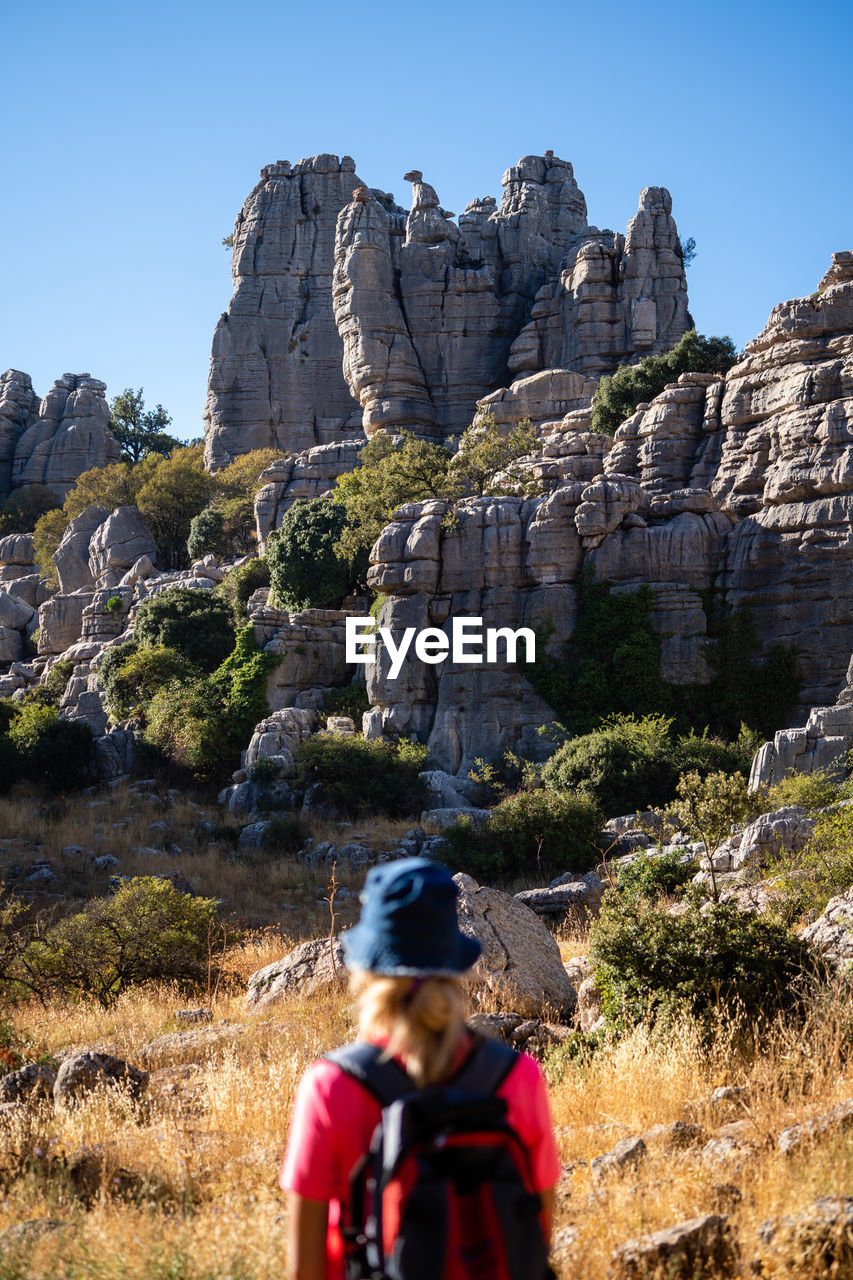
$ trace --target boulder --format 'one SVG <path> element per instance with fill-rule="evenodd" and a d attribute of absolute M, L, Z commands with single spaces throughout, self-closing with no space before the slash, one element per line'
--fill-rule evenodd
<path fill-rule="evenodd" d="M 81 589 L 93 590 L 95 585 L 95 578 L 90 566 L 89 549 L 93 533 L 109 517 L 109 511 L 97 505 L 91 505 L 72 520 L 66 528 L 59 546 L 52 556 L 59 581 L 61 594 L 69 594 Z"/>
<path fill-rule="evenodd" d="M 76 1103 L 94 1091 L 105 1088 L 118 1090 L 135 1099 L 143 1095 L 148 1083 L 148 1073 L 135 1067 L 123 1060 L 108 1054 L 84 1050 L 67 1058 L 61 1064 L 53 1086 L 54 1101 L 58 1106 Z"/>
<path fill-rule="evenodd" d="M 556 921 L 570 918 L 579 922 L 599 914 L 604 887 L 602 882 L 594 872 L 575 876 L 570 873 L 548 887 L 521 891 L 515 895 L 516 899 L 524 903 L 544 919 Z"/>
<path fill-rule="evenodd" d="M 828 902 L 824 911 L 815 921 L 804 928 L 800 934 L 802 939 L 822 954 L 829 963 L 839 970 L 845 970 L 853 961 L 853 886 Z"/>
<path fill-rule="evenodd" d="M 14 1103 L 42 1098 L 52 1099 L 56 1073 L 46 1066 L 35 1063 L 30 1063 L 19 1069 L 8 1074 L 0 1079 L 0 1103 Z"/>
<path fill-rule="evenodd" d="M 602 993 L 596 982 L 594 975 L 589 975 L 583 979 L 577 990 L 578 1006 L 578 1018 L 580 1029 L 584 1032 L 588 1032 L 598 1027 L 601 1021 L 603 1012 L 603 998 Z"/>
<path fill-rule="evenodd" d="M 738 1254 L 724 1215 L 709 1214 L 688 1220 L 649 1235 L 628 1241 L 618 1247 L 612 1256 L 609 1275 L 614 1280 L 654 1280 L 663 1275 L 669 1280 L 723 1280 L 740 1274 Z"/>
<path fill-rule="evenodd" d="M 775 1273 L 847 1277 L 853 1270 L 853 1197 L 820 1196 L 797 1213 L 781 1215 L 764 1221 L 758 1229 L 762 1258 L 753 1269 L 756 1274 L 769 1272 L 771 1265 Z"/>
<path fill-rule="evenodd" d="M 296 996 L 307 998 L 338 982 L 343 984 L 346 973 L 341 945 L 337 940 L 331 946 L 328 938 L 302 943 L 280 960 L 264 967 L 250 976 L 247 1003 L 252 1008 L 265 1008 L 281 999 Z M 332 946 L 334 950 L 334 968 L 332 960 Z"/>
<path fill-rule="evenodd" d="M 853 1129 L 853 1098 L 837 1104 L 827 1111 L 788 1127 L 779 1134 L 777 1141 L 777 1148 L 782 1155 L 790 1156 L 799 1154 L 803 1148 L 811 1145 L 823 1137 L 846 1133 Z"/>
<path fill-rule="evenodd" d="M 67 373 L 55 382 L 38 406 L 38 414 L 20 435 L 16 443 L 11 478 L 13 487 L 39 483 L 51 488 L 62 499 L 83 471 L 120 461 L 120 447 L 109 428 L 110 409 L 106 399 L 106 384 L 91 377 L 88 373 L 76 374 Z"/>
<path fill-rule="evenodd" d="M 478 885 L 470 876 L 460 873 L 453 877 L 458 887 L 458 910 L 460 929 L 480 942 L 482 953 L 472 972 L 472 983 L 481 984 L 499 996 L 503 1004 L 529 1017 L 540 1017 L 549 1010 L 561 1018 L 570 1018 L 577 1006 L 577 997 L 562 964 L 558 945 L 549 930 L 525 904 L 498 890 Z"/>
<path fill-rule="evenodd" d="M 153 560 L 157 554 L 156 543 L 141 514 L 136 506 L 123 506 L 118 508 L 98 526 L 89 543 L 89 565 L 93 577 L 101 586 L 110 587 L 118 585 L 122 577 L 141 557 L 146 556 Z"/>

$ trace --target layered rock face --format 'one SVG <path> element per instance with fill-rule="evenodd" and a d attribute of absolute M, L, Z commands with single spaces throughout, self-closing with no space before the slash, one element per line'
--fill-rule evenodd
<path fill-rule="evenodd" d="M 38 415 L 39 401 L 33 390 L 30 376 L 17 370 L 8 370 L 0 376 L 0 503 L 8 496 L 12 487 L 12 472 L 16 448 L 20 438 L 35 421 Z"/>
<path fill-rule="evenodd" d="M 52 489 L 62 499 L 83 471 L 120 461 L 120 447 L 109 429 L 110 412 L 106 397 L 106 384 L 84 374 L 64 374 L 53 386 L 38 406 L 37 415 L 32 405 L 26 407 L 31 385 L 25 375 L 14 375 L 19 381 L 5 383 L 8 393 L 17 385 L 17 397 L 30 421 L 16 439 L 10 477 L 12 489 L 38 482 Z M 0 441 L 2 441 L 2 418 L 0 418 Z M 0 473 L 0 492 L 2 492 L 2 473 Z"/>
<path fill-rule="evenodd" d="M 443 532 L 441 504 L 421 503 L 401 508 L 372 551 L 371 584 L 388 596 L 380 618 L 397 639 L 406 626 L 450 628 L 453 616 L 476 615 L 490 626 L 552 625 L 552 647 L 572 637 L 577 584 L 584 569 L 626 591 L 647 583 L 654 591 L 653 624 L 661 635 L 661 675 L 677 684 L 709 679 L 706 603 L 712 594 L 728 608 L 751 607 L 764 651 L 781 641 L 796 648 L 804 680 L 794 724 L 804 722 L 811 707 L 833 705 L 853 650 L 853 256 L 839 253 L 815 297 L 782 303 L 727 376 L 686 374 L 628 419 L 597 455 L 589 444 L 584 412 L 569 412 L 549 429 L 551 458 L 536 459 L 532 466 L 553 466 L 548 497 L 531 500 L 485 499 L 461 504 L 457 530 Z M 504 746 L 529 745 L 534 727 L 549 718 L 523 677 L 523 667 L 407 664 L 395 681 L 389 678 L 389 659 L 380 646 L 376 668 L 368 668 L 368 689 L 378 710 L 369 718 L 373 731 L 416 732 L 427 740 L 442 768 L 464 772 L 478 755 L 494 755 Z M 775 743 L 774 759 L 811 761 L 838 753 L 835 740 L 817 753 L 816 738 L 842 738 L 849 730 L 846 700 L 811 726 Z"/>
<path fill-rule="evenodd" d="M 505 173 L 502 204 L 483 199 L 470 203 L 456 226 L 418 170 L 405 176 L 412 182 L 412 207 L 406 218 L 360 188 L 338 218 L 334 284 L 335 316 L 344 346 L 344 375 L 363 409 L 365 432 L 404 426 L 443 439 L 469 426 L 475 403 L 514 373 L 552 369 L 596 376 L 635 356 L 667 350 L 690 328 L 683 264 L 668 191 L 647 187 L 625 238 L 586 225 L 586 203 L 569 164 L 551 155 L 526 157 Z M 595 386 L 579 377 L 562 389 L 563 412 L 586 406 Z"/>
<path fill-rule="evenodd" d="M 352 158 L 323 155 L 291 165 L 287 161 L 266 166 L 239 214 L 234 230 L 233 273 L 234 294 L 214 333 L 205 421 L 207 466 L 217 470 L 241 453 L 267 446 L 296 451 L 346 438 L 354 430 L 360 434 L 360 415 L 341 372 L 342 348 L 332 313 L 332 279 L 336 217 L 360 184 Z"/>
<path fill-rule="evenodd" d="M 442 208 L 435 190 L 416 169 L 405 176 L 413 185 L 410 211 L 396 205 L 391 195 L 363 185 L 351 159 L 328 155 L 267 166 L 236 221 L 233 265 L 234 295 L 214 335 L 206 417 L 206 464 L 218 469 L 240 453 L 267 445 L 294 452 L 357 438 L 384 425 L 438 438 L 457 434 L 470 424 L 479 398 L 506 384 L 511 374 L 554 367 L 583 374 L 568 389 L 563 412 L 587 406 L 597 377 L 622 360 L 670 347 L 690 327 L 684 273 L 669 194 L 662 188 L 647 188 L 625 237 L 587 226 L 586 203 L 569 163 L 549 154 L 525 157 L 504 174 L 501 205 L 489 196 L 472 201 L 458 219 Z"/>

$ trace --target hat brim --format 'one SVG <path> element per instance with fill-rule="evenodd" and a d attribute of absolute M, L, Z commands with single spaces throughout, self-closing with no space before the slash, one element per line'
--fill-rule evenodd
<path fill-rule="evenodd" d="M 389 939 L 378 939 L 372 930 L 365 930 L 360 923 L 340 935 L 346 967 L 350 970 L 361 970 L 391 976 L 458 976 L 466 972 L 476 961 L 483 950 L 478 940 L 458 930 L 452 947 L 446 949 L 441 957 L 425 957 L 417 963 L 411 955 L 404 958 L 393 941 Z"/>

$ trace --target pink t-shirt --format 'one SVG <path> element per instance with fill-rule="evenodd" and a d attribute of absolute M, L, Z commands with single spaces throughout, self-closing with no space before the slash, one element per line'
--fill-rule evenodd
<path fill-rule="evenodd" d="M 367 1150 L 382 1108 L 367 1090 L 335 1064 L 322 1059 L 313 1063 L 304 1075 L 297 1090 L 284 1160 L 279 1179 L 280 1188 L 308 1199 L 330 1202 L 327 1242 L 327 1280 L 344 1280 L 342 1239 L 339 1228 L 342 1219 L 346 1220 L 350 1170 Z M 536 1060 L 522 1053 L 496 1093 L 507 1102 L 507 1121 L 527 1149 L 534 1190 L 541 1192 L 553 1186 L 560 1176 L 561 1165 L 554 1141 L 546 1084 Z"/>

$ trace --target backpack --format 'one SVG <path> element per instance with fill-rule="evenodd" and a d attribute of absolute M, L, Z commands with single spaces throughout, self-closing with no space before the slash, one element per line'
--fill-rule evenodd
<path fill-rule="evenodd" d="M 498 1041 L 477 1038 L 474 1049 L 453 1077 L 445 1084 L 418 1089 L 398 1062 L 385 1058 L 383 1048 L 365 1043 L 347 1046 L 326 1056 L 360 1084 L 383 1106 L 369 1149 L 350 1173 L 351 1224 L 342 1229 L 347 1280 L 544 1280 L 549 1275 L 548 1250 L 540 1222 L 541 1199 L 532 1189 L 527 1151 L 506 1120 L 507 1102 L 494 1095 L 517 1061 L 516 1052 Z"/>

